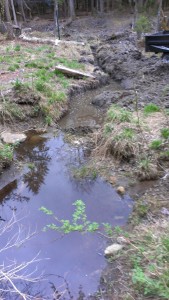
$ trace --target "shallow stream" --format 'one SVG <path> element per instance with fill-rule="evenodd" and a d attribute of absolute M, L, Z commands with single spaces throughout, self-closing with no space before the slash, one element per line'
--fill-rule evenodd
<path fill-rule="evenodd" d="M 35 235 L 25 243 L 16 248 L 9 249 L 1 253 L 1 260 L 8 264 L 15 260 L 19 263 L 30 260 L 38 255 L 39 261 L 27 267 L 29 273 L 37 266 L 36 275 L 43 273 L 44 281 L 37 283 L 27 285 L 24 289 L 32 295 L 39 295 L 42 299 L 78 299 L 78 295 L 84 293 L 86 297 L 95 293 L 98 287 L 101 274 L 106 265 L 106 260 L 104 256 L 104 250 L 107 244 L 107 240 L 101 235 L 97 233 L 92 233 L 82 234 L 78 232 L 74 232 L 63 236 L 58 232 L 50 230 L 43 232 L 42 230 L 45 225 L 54 222 L 51 216 L 46 215 L 38 209 L 43 206 L 53 211 L 58 219 L 66 219 L 70 220 L 74 209 L 73 203 L 79 199 L 83 200 L 86 205 L 87 218 L 91 221 L 110 223 L 112 226 L 125 225 L 132 208 L 132 200 L 127 194 L 123 197 L 118 195 L 111 185 L 103 181 L 102 178 L 79 180 L 74 178 L 72 174 L 72 169 L 80 167 L 86 161 L 85 153 L 85 149 L 79 144 L 73 146 L 67 143 L 64 139 L 64 134 L 60 131 L 55 137 L 53 134 L 35 135 L 28 136 L 27 140 L 18 147 L 16 154 L 16 159 L 23 163 L 24 168 L 21 174 L 12 180 L 8 180 L 8 184 L 1 189 L 0 194 L 1 205 L 0 208 L 0 215 L 3 223 L 9 221 L 14 211 L 19 221 L 21 228 L 21 238 L 29 231 L 31 232 L 36 231 Z M 8 237 L 13 236 L 17 231 L 16 224 L 11 232 L 10 230 Z M 57 295 L 63 292 L 63 296 L 59 298 L 54 298 L 52 295 L 55 291 Z M 0 244 L 5 245 L 7 237 L 6 234 Z M 15 295 L 7 298 L 5 299 L 16 299 Z"/>

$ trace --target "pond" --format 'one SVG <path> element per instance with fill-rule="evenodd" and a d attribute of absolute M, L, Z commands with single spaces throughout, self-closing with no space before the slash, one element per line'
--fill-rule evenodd
<path fill-rule="evenodd" d="M 43 231 L 44 226 L 55 221 L 38 209 L 43 206 L 53 211 L 57 218 L 70 220 L 74 211 L 74 206 L 72 205 L 76 200 L 80 199 L 85 203 L 87 216 L 90 221 L 95 221 L 99 223 L 106 222 L 110 223 L 112 226 L 125 225 L 132 208 L 132 200 L 127 194 L 123 197 L 119 196 L 111 185 L 103 181 L 102 178 L 78 180 L 72 176 L 72 168 L 79 168 L 86 161 L 85 150 L 82 146 L 78 145 L 73 146 L 65 142 L 63 133 L 59 132 L 57 136 L 47 135 L 32 135 L 28 136 L 27 140 L 19 146 L 15 155 L 18 160 L 22 162 L 24 168 L 20 175 L 13 179 L 5 186 L 1 189 L 0 194 L 1 205 L 0 208 L 0 214 L 3 224 L 9 220 L 14 212 L 19 220 L 22 237 L 28 232 L 36 231 L 32 238 L 19 247 L 15 247 L 7 250 L 1 253 L 1 260 L 7 265 L 14 260 L 18 263 L 25 261 L 30 261 L 38 255 L 39 261 L 27 267 L 27 272 L 32 272 L 36 266 L 37 270 L 33 276 L 43 273 L 44 281 L 22 287 L 32 295 L 39 295 L 40 299 L 78 299 L 78 295 L 83 292 L 87 297 L 97 291 L 101 274 L 106 265 L 106 260 L 104 256 L 104 250 L 107 244 L 107 240 L 96 232 L 83 234 L 76 232 L 64 235 L 52 230 Z M 17 226 L 15 226 L 3 240 L 1 238 L 1 245 L 5 244 L 7 238 L 16 234 Z M 16 299 L 16 295 L 11 294 L 7 299 Z M 52 296 L 55 291 L 58 298 Z"/>

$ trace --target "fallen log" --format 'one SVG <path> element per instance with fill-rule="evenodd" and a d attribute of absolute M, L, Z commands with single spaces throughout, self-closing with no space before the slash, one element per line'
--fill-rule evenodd
<path fill-rule="evenodd" d="M 82 42 L 72 41 L 60 40 L 53 38 L 43 38 L 26 35 L 24 32 L 18 37 L 24 41 L 35 43 L 40 43 L 51 44 L 56 46 L 60 44 L 76 45 L 80 45 L 84 46 L 86 44 Z"/>
<path fill-rule="evenodd" d="M 66 67 L 61 65 L 59 65 L 55 67 L 55 70 L 60 72 L 69 77 L 80 78 L 78 79 L 85 78 L 90 78 L 94 79 L 96 77 L 92 75 L 93 74 L 83 72 L 81 71 L 69 68 Z"/>

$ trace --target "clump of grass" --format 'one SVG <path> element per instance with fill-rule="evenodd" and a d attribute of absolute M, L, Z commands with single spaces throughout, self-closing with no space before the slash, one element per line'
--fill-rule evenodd
<path fill-rule="evenodd" d="M 137 173 L 136 171 L 139 180 L 141 181 L 150 180 L 154 180 L 158 178 L 159 174 L 156 162 L 152 162 L 149 158 L 144 158 L 140 160 L 138 164 Z"/>
<path fill-rule="evenodd" d="M 166 161 L 169 161 L 169 150 L 167 150 L 162 152 L 161 152 L 159 156 L 159 159 Z"/>
<path fill-rule="evenodd" d="M 169 137 L 169 128 L 162 128 L 161 131 L 161 135 L 164 139 L 168 139 Z"/>
<path fill-rule="evenodd" d="M 51 126 L 52 122 L 52 117 L 49 115 L 48 114 L 45 118 L 45 123 L 49 126 Z"/>
<path fill-rule="evenodd" d="M 64 102 L 66 98 L 66 94 L 65 93 L 60 91 L 61 92 L 51 92 L 51 90 L 48 94 L 49 97 L 48 104 L 51 105 L 57 102 Z"/>
<path fill-rule="evenodd" d="M 97 172 L 96 168 L 86 166 L 82 166 L 82 167 L 78 169 L 74 169 L 73 172 L 73 176 L 77 179 L 84 179 L 88 177 L 94 179 L 96 179 L 98 173 Z"/>
<path fill-rule="evenodd" d="M 11 162 L 13 159 L 13 153 L 14 149 L 13 146 L 12 146 L 8 144 L 0 144 L 0 160 L 7 162 Z"/>
<path fill-rule="evenodd" d="M 161 147 L 163 143 L 162 140 L 155 140 L 151 142 L 150 147 L 152 149 L 157 150 L 155 149 L 160 149 L 160 147 Z"/>
<path fill-rule="evenodd" d="M 127 109 L 121 108 L 115 105 L 112 105 L 108 111 L 107 115 L 108 121 L 111 121 L 119 123 L 124 122 L 131 122 L 132 118 L 132 114 Z"/>
<path fill-rule="evenodd" d="M 20 66 L 19 65 L 19 64 L 15 64 L 11 65 L 8 69 L 8 70 L 14 72 L 17 68 L 18 70 Z"/>
<path fill-rule="evenodd" d="M 152 113 L 160 112 L 160 110 L 159 106 L 156 105 L 152 103 L 149 104 L 144 107 L 144 114 L 147 115 L 151 114 Z"/>
<path fill-rule="evenodd" d="M 114 125 L 111 123 L 106 123 L 104 126 L 104 134 L 107 135 L 111 134 L 114 129 Z"/>
<path fill-rule="evenodd" d="M 39 69 L 35 74 L 36 78 L 37 76 L 40 81 L 49 82 L 50 80 L 53 76 L 52 72 L 47 71 L 45 68 L 41 68 L 43 69 Z"/>
<path fill-rule="evenodd" d="M 24 84 L 17 78 L 15 82 L 13 84 L 13 88 L 17 91 L 19 91 L 23 88 Z"/>
<path fill-rule="evenodd" d="M 45 92 L 47 90 L 46 83 L 45 85 L 44 81 L 40 80 L 37 80 L 35 83 L 35 87 L 37 91 L 41 92 Z"/>
<path fill-rule="evenodd" d="M 21 46 L 19 45 L 17 45 L 14 47 L 14 51 L 20 51 L 21 50 Z"/>

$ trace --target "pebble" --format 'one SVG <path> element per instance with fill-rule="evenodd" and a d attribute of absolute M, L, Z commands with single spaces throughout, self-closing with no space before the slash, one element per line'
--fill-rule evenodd
<path fill-rule="evenodd" d="M 126 194 L 125 193 L 125 188 L 123 186 L 119 186 L 117 189 L 117 192 L 122 195 Z"/>

